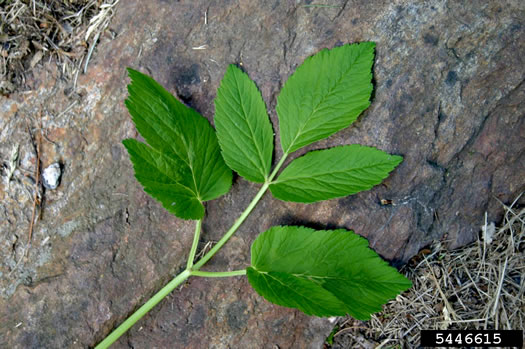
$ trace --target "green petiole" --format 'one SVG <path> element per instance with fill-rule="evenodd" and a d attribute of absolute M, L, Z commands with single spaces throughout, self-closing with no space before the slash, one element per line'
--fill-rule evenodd
<path fill-rule="evenodd" d="M 246 271 L 247 270 L 243 269 L 242 270 L 238 270 L 225 272 L 213 272 L 197 271 L 193 271 L 191 272 L 191 276 L 205 277 L 222 277 L 241 276 L 246 275 Z"/>
<path fill-rule="evenodd" d="M 164 298 L 169 294 L 178 286 L 191 276 L 206 277 L 220 277 L 241 276 L 246 274 L 246 270 L 241 270 L 222 272 L 212 272 L 200 271 L 200 268 L 208 262 L 233 235 L 242 224 L 263 196 L 274 178 L 283 164 L 288 154 L 284 154 L 276 166 L 273 171 L 254 198 L 232 226 L 211 250 L 203 256 L 200 260 L 193 264 L 197 250 L 202 224 L 202 219 L 196 221 L 195 231 L 193 241 L 188 258 L 186 269 L 179 274 L 129 317 L 101 342 L 94 349 L 103 349 L 107 348 L 117 340 L 130 328 L 145 315 Z"/>
<path fill-rule="evenodd" d="M 276 175 L 278 171 L 283 164 L 288 154 L 284 154 L 280 161 L 278 163 L 273 171 L 249 205 L 226 234 L 222 237 L 214 247 L 199 261 L 194 265 L 194 270 L 199 270 L 208 260 L 212 258 L 215 253 L 227 242 L 240 226 L 251 212 L 267 190 L 273 179 Z"/>
<path fill-rule="evenodd" d="M 178 275 L 165 286 L 129 317 L 101 342 L 94 349 L 103 349 L 107 348 L 112 344 L 139 320 L 164 298 L 191 275 L 191 271 L 185 270 Z"/>
<path fill-rule="evenodd" d="M 190 270 L 192 269 L 200 237 L 201 228 L 202 224 L 202 219 L 200 219 L 196 221 L 196 225 L 195 230 L 193 241 L 188 258 L 186 270 Z"/>
<path fill-rule="evenodd" d="M 233 225 L 211 250 L 207 253 L 194 265 L 193 270 L 198 270 L 213 257 L 214 254 L 218 252 L 223 245 L 227 242 L 240 226 L 248 216 L 267 190 L 270 184 L 265 183 L 245 210 L 238 218 Z"/>

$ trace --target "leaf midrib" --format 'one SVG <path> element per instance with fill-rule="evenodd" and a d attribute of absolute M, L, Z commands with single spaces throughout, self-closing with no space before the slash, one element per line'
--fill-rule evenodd
<path fill-rule="evenodd" d="M 373 165 L 365 166 L 361 167 L 351 168 L 344 170 L 338 170 L 334 171 L 317 173 L 308 175 L 301 175 L 290 177 L 285 178 L 282 180 L 280 180 L 281 176 L 271 184 L 283 183 L 288 181 L 309 178 L 307 179 L 312 179 L 312 177 L 323 176 L 335 174 L 346 173 L 350 171 L 372 168 L 387 164 L 385 163 L 379 163 Z"/>
<path fill-rule="evenodd" d="M 181 159 L 189 168 L 191 172 L 195 188 L 195 191 L 189 188 L 195 195 L 198 201 L 202 202 L 201 198 L 200 200 L 201 194 L 199 191 L 199 187 L 197 183 L 195 172 L 193 165 L 189 162 L 190 156 L 189 151 L 189 147 L 186 141 L 185 137 L 180 136 L 179 132 L 168 125 L 160 118 L 158 118 L 162 124 L 166 126 L 180 138 L 182 141 L 188 160 L 181 158 L 175 151 L 171 145 L 169 147 L 173 150 L 173 154 Z M 164 107 L 165 111 L 169 116 L 170 110 L 169 106 L 165 103 L 163 99 L 161 99 L 160 102 L 163 107 Z M 176 97 L 170 96 L 172 99 Z M 149 109 L 153 112 L 153 110 Z"/>
<path fill-rule="evenodd" d="M 341 82 L 341 81 L 348 73 L 350 69 L 352 69 L 358 57 L 357 56 L 351 64 L 350 62 L 348 69 L 343 72 L 339 78 L 336 83 L 332 86 L 327 94 L 323 96 L 321 100 L 310 113 L 301 126 L 294 139 L 288 148 L 284 153 L 288 154 L 295 144 L 299 136 L 301 136 L 304 129 L 313 116 L 318 110 L 321 104 L 325 102 L 326 99 L 332 95 Z"/>
<path fill-rule="evenodd" d="M 259 167 L 253 158 L 245 151 L 244 147 L 240 146 L 234 141 L 231 142 L 241 151 L 244 156 L 244 158 L 248 160 L 254 167 L 258 169 Z M 245 135 L 249 137 L 245 130 L 244 130 L 237 124 L 230 119 L 231 123 L 235 126 L 234 127 Z M 226 99 L 229 106 L 232 110 L 236 110 L 237 109 L 233 107 L 232 101 L 228 99 Z M 243 163 L 237 159 L 232 160 L 235 161 L 239 163 Z"/>
<path fill-rule="evenodd" d="M 264 180 L 267 180 L 267 172 L 264 165 L 264 158 L 262 153 L 259 147 L 258 142 L 255 141 L 255 136 L 253 131 L 249 122 L 244 122 L 247 124 L 248 128 L 250 131 L 251 138 L 257 150 L 259 156 L 260 164 L 263 168 L 262 169 L 258 168 L 262 175 Z M 239 98 L 239 99 L 244 117 L 245 121 L 246 119 L 247 121 L 248 115 L 246 112 L 244 103 L 242 103 L 243 98 L 242 97 L 240 93 L 240 87 L 238 79 L 236 77 L 235 82 L 235 83 L 237 87 L 236 91 Z M 257 94 L 258 92 L 256 86 L 252 86 L 255 87 L 255 93 Z M 249 83 L 252 82 L 250 79 Z M 241 74 L 245 74 L 243 73 L 241 72 Z"/>
<path fill-rule="evenodd" d="M 304 274 L 300 274 L 278 271 L 272 271 L 277 272 L 303 279 L 308 279 L 313 282 L 314 282 L 311 278 L 317 279 L 338 280 L 347 281 L 357 285 L 362 285 L 364 284 L 353 281 L 357 279 L 353 279 L 337 276 L 323 276 Z M 382 280 L 378 281 L 374 280 L 367 280 L 366 284 L 400 284 L 394 280 Z M 270 275 L 271 271 L 262 271 L 253 266 L 250 266 L 258 273 L 267 275 L 275 279 L 275 278 Z"/>
<path fill-rule="evenodd" d="M 149 161 L 145 158 L 141 156 L 140 156 L 145 162 L 151 166 L 154 166 L 157 170 L 158 171 L 172 181 L 171 185 L 172 184 L 174 184 L 179 185 L 187 189 L 192 193 L 196 195 L 194 191 L 186 185 L 180 182 L 175 178 L 173 178 L 171 174 L 160 170 L 160 169 L 156 164 L 155 162 L 151 162 Z M 154 151 L 156 151 L 161 158 L 164 156 L 169 156 L 164 153 L 162 153 L 157 149 L 150 146 Z M 169 183 L 158 182 L 160 181 L 148 179 L 147 180 L 154 183 L 163 184 L 167 184 Z"/>
<path fill-rule="evenodd" d="M 157 118 L 158 122 L 166 129 L 169 130 L 175 134 L 175 136 L 181 139 L 184 146 L 184 150 L 187 156 L 187 160 L 177 154 L 176 150 L 171 143 L 161 136 L 154 126 L 153 128 L 157 134 L 168 146 L 172 150 L 171 154 L 165 153 L 168 158 L 172 154 L 177 158 L 187 165 L 190 170 L 195 188 L 195 189 L 190 188 L 180 182 L 176 181 L 170 176 L 166 174 L 168 177 L 173 179 L 175 183 L 183 186 L 189 189 L 195 196 L 198 201 L 202 202 L 201 197 L 197 183 L 194 167 L 189 160 L 190 156 L 189 152 L 189 148 L 185 137 L 181 136 L 181 134 L 177 129 L 172 127 L 172 125 L 164 121 L 163 118 Z M 171 115 L 171 108 L 167 105 L 163 99 L 158 99 L 157 101 L 167 115 Z M 151 105 L 145 101 L 137 95 L 137 98 L 142 101 L 141 105 L 147 106 L 147 107 L 152 115 L 156 114 Z M 163 154 L 162 151 L 150 145 L 154 149 L 161 154 Z M 173 96 L 170 97 L 174 98 Z"/>
<path fill-rule="evenodd" d="M 325 308 L 325 305 L 317 302 L 314 302 L 315 298 L 308 297 L 308 293 L 307 295 L 301 293 L 296 289 L 295 289 L 284 283 L 280 280 L 276 278 L 269 274 L 267 274 L 263 275 L 262 275 L 268 288 L 271 289 L 272 293 L 279 295 L 279 293 L 275 292 L 272 287 L 270 283 L 267 281 L 265 275 L 272 279 L 284 286 L 284 287 L 288 289 L 293 293 L 298 295 L 304 299 L 309 300 L 310 303 L 312 303 L 321 308 Z M 335 299 L 337 299 L 340 303 L 344 304 L 344 302 L 342 301 L 335 295 L 331 292 L 325 289 L 320 285 L 318 285 L 319 287 L 333 295 Z"/>

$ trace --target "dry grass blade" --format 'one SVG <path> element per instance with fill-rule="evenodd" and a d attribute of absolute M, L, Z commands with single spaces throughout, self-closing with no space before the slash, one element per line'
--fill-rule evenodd
<path fill-rule="evenodd" d="M 30 136 L 32 140 L 33 145 L 35 149 L 36 156 L 35 169 L 35 186 L 33 195 L 32 210 L 31 219 L 28 233 L 27 242 L 23 252 L 20 258 L 17 262 L 15 266 L 8 275 L 10 275 L 17 270 L 20 264 L 27 256 L 31 245 L 34 226 L 39 215 L 37 211 L 40 204 L 42 192 L 41 194 L 40 167 L 41 144 L 42 140 L 42 122 L 41 113 L 39 113 L 39 119 L 40 123 L 39 132 L 40 134 L 38 136 L 34 135 L 28 123 L 27 129 Z"/>
<path fill-rule="evenodd" d="M 439 242 L 434 244 L 426 256 L 419 256 L 420 262 L 413 258 L 412 266 L 405 267 L 405 273 L 413 282 L 413 288 L 387 305 L 382 313 L 377 314 L 367 323 L 349 319 L 335 336 L 334 348 L 351 347 L 359 343 L 353 339 L 365 336 L 372 341 L 383 344 L 388 340 L 388 346 L 394 348 L 419 346 L 420 329 L 525 329 L 525 208 L 514 207 L 519 197 L 510 205 L 502 205 L 505 211 L 504 219 L 500 227 L 492 232 L 486 221 L 484 227 L 490 234 L 482 234 L 480 240 L 461 249 L 450 251 L 444 250 Z M 481 240 L 484 236 L 488 241 Z"/>
<path fill-rule="evenodd" d="M 84 61 L 86 67 L 89 60 L 84 58 L 92 53 L 102 32 L 107 28 L 114 13 L 114 7 L 120 0 L 71 0 L 65 1 L 43 0 L 0 0 L 0 94 L 10 94 L 25 83 L 25 74 L 46 58 L 52 57 L 60 67 L 64 79 L 70 79 L 76 75 L 81 66 L 80 62 Z"/>

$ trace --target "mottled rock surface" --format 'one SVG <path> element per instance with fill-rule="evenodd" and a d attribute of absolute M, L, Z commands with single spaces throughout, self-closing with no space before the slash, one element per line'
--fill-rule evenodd
<path fill-rule="evenodd" d="M 309 205 L 280 202 L 267 195 L 235 236 L 211 262 L 207 270 L 242 269 L 249 260 L 249 245 L 257 234 L 275 224 L 301 224 L 325 228 L 346 227 L 368 238 L 374 250 L 395 263 L 404 262 L 434 239 L 444 239 L 452 249 L 475 239 L 486 210 L 489 220 L 500 220 L 500 202 L 508 203 L 525 189 L 525 4 L 521 1 L 426 1 L 334 1 L 335 7 L 306 7 L 300 1 L 120 1 L 110 31 L 102 36 L 86 75 L 79 75 L 76 87 L 64 81 L 52 61 L 28 73 L 27 90 L 0 99 L 0 158 L 2 164 L 0 190 L 0 348 L 61 348 L 93 346 L 183 267 L 193 234 L 193 224 L 172 217 L 144 193 L 134 178 L 131 165 L 120 140 L 138 136 L 123 104 L 126 95 L 127 65 L 148 73 L 187 103 L 212 120 L 214 94 L 228 63 L 240 63 L 261 89 L 275 126 L 277 119 L 273 110 L 280 87 L 303 60 L 320 49 L 355 41 L 377 41 L 373 104 L 352 127 L 308 148 L 315 149 L 341 144 L 363 143 L 406 157 L 404 162 L 381 186 L 356 196 Z M 192 279 L 135 326 L 115 347 L 200 348 L 319 348 L 331 328 L 329 322 L 269 304 L 253 293 L 244 277 L 225 280 Z M 202 242 L 218 239 L 244 209 L 258 187 L 237 177 L 231 193 L 208 204 Z M 59 188 L 40 192 L 42 210 L 33 230 L 31 247 L 27 247 L 35 187 L 36 146 L 39 142 L 42 169 L 58 161 L 62 171 Z M 391 205 L 380 205 L 381 199 L 393 200 Z M 9 167 L 15 157 L 16 169 Z"/>

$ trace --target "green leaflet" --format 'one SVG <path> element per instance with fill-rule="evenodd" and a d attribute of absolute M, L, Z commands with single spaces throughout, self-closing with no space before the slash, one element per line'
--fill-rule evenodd
<path fill-rule="evenodd" d="M 265 105 L 260 93 L 253 81 L 247 75 L 234 65 L 229 65 L 217 93 L 215 101 L 215 115 L 214 119 L 217 135 L 224 159 L 229 167 L 247 179 L 256 182 L 265 182 L 270 172 L 273 149 L 273 131 L 267 114 Z"/>
<path fill-rule="evenodd" d="M 270 187 L 272 194 L 280 200 L 309 203 L 350 195 L 362 191 L 370 189 L 381 182 L 402 160 L 402 156 L 390 155 L 375 148 L 358 145 L 347 145 L 324 150 L 312 151 L 290 163 Z"/>
<path fill-rule="evenodd" d="M 251 266 L 247 268 L 247 277 L 253 288 L 268 301 L 280 305 L 299 309 L 309 315 L 324 316 L 337 316 L 349 314 L 356 319 L 363 320 L 369 319 L 371 314 L 381 310 L 381 306 L 401 292 L 411 287 L 411 282 L 391 267 L 369 248 L 366 240 L 351 231 L 341 230 L 326 231 L 294 226 L 276 226 L 259 235 L 252 245 L 251 252 Z"/>
<path fill-rule="evenodd" d="M 284 153 L 288 154 L 316 141 L 325 138 L 346 127 L 356 120 L 360 113 L 370 105 L 369 101 L 373 87 L 371 82 L 372 76 L 371 68 L 373 64 L 375 43 L 370 42 L 346 45 L 329 50 L 325 49 L 307 59 L 303 63 L 288 80 L 283 87 L 278 97 L 276 110 L 279 118 L 281 143 Z"/>
<path fill-rule="evenodd" d="M 216 135 L 208 121 L 194 110 L 184 105 L 150 77 L 132 69 L 128 69 L 131 83 L 128 87 L 129 96 L 126 103 L 137 129 L 150 146 L 133 140 L 127 140 L 123 142 L 128 151 L 135 170 L 136 178 L 150 195 L 161 202 L 168 211 L 183 219 L 201 219 L 204 214 L 203 202 L 216 198 L 228 192 L 231 186 L 232 174 L 222 158 Z"/>
<path fill-rule="evenodd" d="M 187 171 L 188 167 L 178 159 L 174 159 L 164 155 L 144 144 L 133 139 L 127 139 L 122 142 L 128 151 L 131 160 L 134 166 L 135 176 L 140 183 L 144 186 L 144 190 L 153 197 L 160 201 L 167 210 L 180 218 L 187 219 L 195 219 L 192 217 L 202 217 L 204 214 L 204 208 L 201 202 L 197 199 L 193 190 L 183 183 L 192 179 L 191 174 L 177 173 L 177 170 L 183 171 Z"/>

